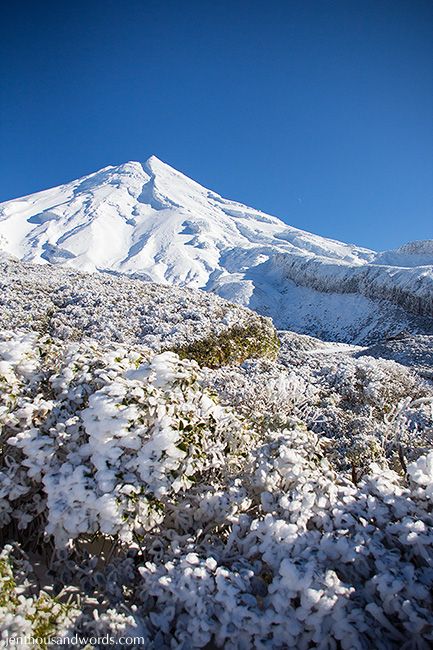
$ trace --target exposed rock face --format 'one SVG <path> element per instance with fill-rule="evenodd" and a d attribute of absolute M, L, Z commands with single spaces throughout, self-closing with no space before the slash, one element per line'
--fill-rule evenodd
<path fill-rule="evenodd" d="M 366 265 L 354 267 L 328 261 L 291 256 L 283 254 L 277 254 L 272 258 L 271 263 L 281 268 L 283 276 L 296 283 L 325 293 L 357 293 L 378 301 L 389 301 L 416 315 L 433 318 L 433 275 L 431 267 L 419 268 L 405 268 L 375 265 Z"/>

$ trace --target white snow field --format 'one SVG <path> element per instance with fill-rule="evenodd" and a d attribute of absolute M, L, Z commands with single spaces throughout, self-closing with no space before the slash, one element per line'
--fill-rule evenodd
<path fill-rule="evenodd" d="M 24 261 L 67 266 L 86 271 L 106 271 L 130 274 L 145 280 L 207 290 L 273 318 L 276 326 L 332 340 L 367 342 L 404 330 L 420 333 L 431 333 L 433 313 L 433 241 L 412 242 L 395 251 L 381 253 L 317 236 L 289 226 L 277 218 L 227 199 L 203 187 L 153 156 L 144 163 L 132 162 L 110 167 L 58 187 L 0 204 L 0 248 Z"/>

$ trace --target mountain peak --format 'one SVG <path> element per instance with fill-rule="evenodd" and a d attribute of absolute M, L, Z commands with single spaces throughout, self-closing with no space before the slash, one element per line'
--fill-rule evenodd
<path fill-rule="evenodd" d="M 152 154 L 142 165 L 143 169 L 148 173 L 155 176 L 158 175 L 182 175 L 180 172 L 167 163 L 163 161 L 156 156 Z"/>
<path fill-rule="evenodd" d="M 144 165 L 148 166 L 157 165 L 165 166 L 169 167 L 170 166 L 155 155 L 153 154 L 145 161 Z"/>
<path fill-rule="evenodd" d="M 133 161 L 105 168 L 72 182 L 0 205 L 0 240 L 5 251 L 25 261 L 60 263 L 87 270 L 104 269 L 119 272 L 139 273 L 156 281 L 205 287 L 230 268 L 230 274 L 241 263 L 242 268 L 253 266 L 269 258 L 270 254 L 294 251 L 308 256 L 317 255 L 357 262 L 366 255 L 361 249 L 325 239 L 290 227 L 278 219 L 233 201 L 228 200 L 201 185 L 152 154 L 144 163 Z M 241 282 L 243 301 L 248 300 L 250 282 Z"/>
<path fill-rule="evenodd" d="M 368 299 L 376 290 L 390 299 L 418 305 L 425 313 L 429 313 L 433 278 L 433 267 L 394 269 L 389 265 L 413 267 L 431 260 L 430 248 L 426 242 L 411 245 L 410 250 L 381 256 L 363 248 L 324 238 L 292 227 L 275 217 L 223 197 L 199 184 L 152 154 L 145 162 L 131 161 L 103 169 L 61 186 L 0 204 L 0 248 L 23 261 L 66 265 L 83 270 L 130 274 L 159 283 L 201 288 L 274 317 L 279 327 L 305 330 L 305 322 L 316 323 L 316 330 L 310 325 L 309 334 L 329 332 L 334 338 L 351 337 L 349 331 L 371 330 L 377 309 Z M 334 327 L 327 317 L 328 302 L 341 320 Z M 360 312 L 364 315 L 364 326 L 359 326 Z"/>
<path fill-rule="evenodd" d="M 151 155 L 142 165 L 144 171 L 156 179 L 158 186 L 167 197 L 177 193 L 177 200 L 174 201 L 178 204 L 179 194 L 182 191 L 182 184 L 184 191 L 187 187 L 187 194 L 193 189 L 194 193 L 203 194 L 207 194 L 208 190 L 191 178 L 154 155 Z"/>
<path fill-rule="evenodd" d="M 165 170 L 169 170 L 173 169 L 172 167 L 154 155 L 152 155 L 144 161 L 141 165 L 146 172 L 153 174 L 162 172 Z"/>

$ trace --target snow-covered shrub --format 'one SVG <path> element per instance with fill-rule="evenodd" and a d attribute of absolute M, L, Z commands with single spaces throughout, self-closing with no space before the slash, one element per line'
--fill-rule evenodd
<path fill-rule="evenodd" d="M 370 412 L 380 418 L 391 411 L 392 407 L 409 395 L 413 397 L 425 394 L 416 376 L 392 361 L 380 360 L 369 357 L 361 357 L 355 360 L 344 360 L 334 367 L 326 365 L 322 367 L 322 374 L 326 376 L 326 382 L 337 391 L 352 409 L 356 409 L 360 412 Z"/>
<path fill-rule="evenodd" d="M 379 438 L 373 435 L 362 435 L 346 450 L 346 457 L 352 468 L 352 477 L 355 483 L 362 474 L 369 470 L 371 464 L 375 462 L 384 465 L 386 462 L 386 453 L 384 447 L 381 443 Z"/>
<path fill-rule="evenodd" d="M 347 435 L 345 456 L 360 472 L 365 471 L 372 462 L 387 462 L 389 467 L 400 472 L 404 471 L 405 459 L 413 460 L 427 451 L 433 443 L 433 395 L 430 387 L 413 373 L 393 362 L 363 357 L 340 363 L 335 374 L 326 376 L 331 389 L 335 390 L 331 398 L 334 402 L 337 415 L 336 422 Z"/>
<path fill-rule="evenodd" d="M 433 605 L 430 587 L 433 580 L 433 452 L 428 448 L 432 402 L 428 387 L 407 382 L 406 374 L 372 359 L 360 361 L 347 355 L 322 357 L 308 344 L 301 364 L 278 363 L 252 359 L 239 366 L 206 369 L 171 352 L 158 353 L 139 346 L 86 341 L 71 343 L 19 331 L 0 335 L 1 422 L 0 497 L 2 535 L 7 541 L 20 538 L 38 564 L 51 573 L 52 584 L 47 591 L 28 578 L 30 567 L 6 548 L 0 558 L 0 586 L 7 597 L 0 601 L 0 628 L 4 645 L 9 635 L 51 631 L 92 636 L 140 634 L 149 650 L 217 647 L 229 650 L 339 648 L 350 650 L 427 649 L 433 644 Z M 389 469 L 395 454 L 403 451 L 399 474 Z M 73 607 L 64 611 L 66 594 L 72 594 Z"/>
<path fill-rule="evenodd" d="M 49 406 L 38 391 L 41 376 L 39 373 L 42 362 L 37 334 L 30 332 L 19 332 L 15 333 L 6 330 L 0 333 L 0 527 L 11 522 L 11 514 L 25 527 L 40 511 L 38 499 L 33 500 L 21 509 L 20 504 L 24 504 L 26 496 L 31 490 L 26 468 L 15 451 L 7 442 L 10 436 L 32 425 L 32 418 L 45 415 Z M 49 343 L 40 341 L 42 345 L 49 349 Z M 37 509 L 30 515 L 27 510 L 33 510 Z"/>
<path fill-rule="evenodd" d="M 409 462 L 427 452 L 433 443 L 433 392 L 430 385 L 408 369 L 393 362 L 367 357 L 355 358 L 348 345 L 332 354 L 331 344 L 324 348 L 322 355 L 317 349 L 298 350 L 292 336 L 288 342 L 289 349 L 285 350 L 287 336 L 282 338 L 283 346 L 280 358 L 288 373 L 294 373 L 303 379 L 306 385 L 315 389 L 315 398 L 308 400 L 309 408 L 303 409 L 303 418 L 308 428 L 333 440 L 335 466 L 346 467 L 354 466 L 357 476 L 366 471 L 372 462 L 379 462 L 401 472 L 404 468 L 405 459 Z M 300 344 L 312 343 L 302 340 Z"/>
<path fill-rule="evenodd" d="M 226 358 L 234 351 L 237 357 L 245 353 L 245 346 L 257 355 L 273 356 L 278 348 L 278 341 L 272 321 L 247 309 L 229 302 L 210 292 L 134 280 L 122 275 L 82 273 L 63 266 L 45 266 L 0 259 L 1 302 L 0 317 L 0 328 L 15 330 L 22 327 L 66 341 L 79 341 L 84 338 L 91 338 L 102 343 L 113 342 L 142 345 L 156 351 L 187 348 L 192 344 L 199 344 L 194 352 L 206 352 L 199 342 L 205 340 L 213 346 L 212 356 L 223 354 Z"/>
<path fill-rule="evenodd" d="M 345 474 L 337 476 L 323 457 L 319 440 L 306 431 L 280 432 L 253 453 L 255 471 L 233 492 L 226 490 L 226 514 L 223 536 L 219 531 L 221 524 L 204 538 L 201 532 L 214 520 L 216 503 L 223 504 L 223 495 L 197 494 L 193 501 L 198 522 L 197 538 L 190 534 L 173 553 L 172 532 L 158 561 L 149 560 L 138 568 L 143 582 L 138 596 L 142 603 L 139 613 L 147 624 L 150 636 L 171 647 L 203 648 L 209 643 L 232 650 L 247 648 L 370 648 L 428 648 L 433 641 L 432 595 L 429 589 L 433 575 L 433 551 L 432 514 L 415 492 L 405 487 L 398 475 L 377 466 L 356 487 Z M 227 505 L 243 492 L 243 497 L 234 510 Z"/>
<path fill-rule="evenodd" d="M 16 335 L 11 331 L 3 330 L 0 334 L 0 428 L 0 435 L 8 415 L 16 406 L 21 393 L 31 379 L 35 372 L 37 367 L 40 362 L 38 352 L 35 348 L 37 347 L 37 335 L 33 332 L 20 332 Z"/>
<path fill-rule="evenodd" d="M 319 390 L 313 381 L 308 382 L 296 369 L 289 369 L 264 360 L 248 360 L 240 366 L 232 367 L 223 367 L 219 369 L 205 372 L 205 379 L 210 388 L 216 391 L 220 399 L 243 414 L 262 431 L 269 429 L 276 429 L 307 420 L 316 408 L 320 397 Z"/>
<path fill-rule="evenodd" d="M 433 451 L 421 457 L 415 462 L 408 465 L 407 469 L 407 473 L 410 479 L 415 494 L 420 497 L 429 501 L 433 504 Z"/>
<path fill-rule="evenodd" d="M 351 346 L 338 347 L 335 354 L 329 353 L 330 343 L 320 355 L 319 341 L 293 334 L 281 336 L 283 342 L 278 361 L 250 360 L 237 367 L 225 367 L 205 371 L 205 382 L 217 393 L 221 400 L 243 414 L 259 431 L 274 430 L 301 424 L 329 439 L 329 450 L 337 467 L 352 468 L 356 476 L 362 475 L 374 461 L 402 472 L 405 460 L 410 462 L 429 450 L 433 443 L 433 392 L 426 382 L 418 378 L 411 372 L 395 363 L 365 358 L 353 358 Z"/>
<path fill-rule="evenodd" d="M 111 607 L 101 612 L 93 607 L 85 612 L 80 610 L 81 603 L 76 588 L 69 582 L 61 584 L 61 593 L 55 596 L 40 587 L 39 580 L 28 557 L 22 550 L 18 543 L 5 545 L 0 552 L 0 648 L 15 646 L 26 648 L 52 648 L 59 644 L 61 639 L 63 645 L 86 648 L 101 647 L 87 642 L 93 639 L 102 639 L 102 647 L 107 645 L 107 638 L 114 647 L 125 646 L 125 641 L 116 644 L 120 637 L 138 637 L 140 645 L 147 640 L 144 626 L 138 627 L 137 618 L 132 611 L 119 611 Z M 65 555 L 63 565 L 72 563 Z M 59 641 L 49 642 L 55 636 Z M 77 572 L 81 574 L 80 567 L 76 565 Z M 91 563 L 95 566 L 94 557 Z M 82 597 L 87 592 L 83 590 Z"/>
<path fill-rule="evenodd" d="M 84 343 L 60 347 L 57 351 L 56 368 L 52 375 L 46 368 L 39 385 L 50 395 L 50 400 L 23 394 L 18 411 L 10 410 L 6 423 L 15 422 L 21 412 L 27 412 L 27 418 L 20 431 L 5 440 L 5 477 L 2 493 L 11 512 L 13 502 L 24 493 L 26 506 L 25 513 L 16 502 L 13 515 L 21 527 L 26 527 L 31 519 L 31 506 L 38 514 L 46 501 L 47 532 L 54 535 L 60 545 L 76 537 L 97 532 L 107 535 L 119 535 L 123 541 L 131 541 L 135 533 L 140 535 L 162 521 L 165 503 L 190 486 L 199 476 L 202 480 L 212 471 L 228 472 L 241 461 L 249 435 L 242 423 L 230 409 L 221 407 L 198 382 L 199 367 L 192 361 L 182 361 L 172 352 L 153 355 L 127 349 Z M 22 458 L 15 457 L 13 465 L 6 463 L 8 449 L 21 450 Z M 24 469 L 25 481 L 19 481 Z"/>

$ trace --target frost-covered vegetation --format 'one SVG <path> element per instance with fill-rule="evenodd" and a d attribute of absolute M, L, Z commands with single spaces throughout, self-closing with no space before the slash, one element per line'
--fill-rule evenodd
<path fill-rule="evenodd" d="M 426 378 L 433 379 L 433 336 L 423 335 L 413 335 L 403 332 L 400 336 L 388 339 L 363 350 L 358 354 L 393 360 L 399 363 L 416 369 L 417 373 Z"/>
<path fill-rule="evenodd" d="M 220 349 L 217 361 L 244 358 L 245 340 L 248 340 L 249 351 L 252 356 L 270 355 L 272 359 L 277 351 L 275 331 L 270 319 L 261 317 L 249 310 L 228 302 L 211 293 L 144 282 L 117 275 L 83 273 L 60 267 L 48 267 L 22 263 L 0 254 L 0 327 L 4 329 L 24 328 L 38 331 L 56 338 L 80 341 L 83 337 L 105 342 L 120 342 L 144 344 L 152 350 L 177 349 L 187 353 L 190 348 L 193 356 L 200 345 L 213 354 Z M 201 349 L 201 360 L 206 361 L 206 353 Z"/>
<path fill-rule="evenodd" d="M 28 318 L 19 323 L 30 291 L 43 295 L 28 276 L 17 289 L 15 306 L 5 305 L 0 336 L 0 648 L 14 635 L 141 636 L 149 649 L 227 648 L 233 650 L 256 648 L 428 649 L 433 645 L 433 388 L 427 380 L 393 361 L 364 356 L 358 347 L 328 344 L 303 336 L 280 332 L 280 353 L 271 323 L 230 305 L 220 317 L 208 307 L 228 305 L 208 295 L 190 305 L 190 319 L 198 324 L 195 350 L 206 350 L 210 340 L 218 343 L 215 355 L 234 328 L 245 355 L 224 355 L 215 363 L 188 358 L 183 347 L 189 334 L 188 318 L 178 304 L 196 294 L 149 285 L 143 315 L 152 313 L 153 332 L 134 329 L 133 282 L 99 277 L 93 294 L 87 277 L 77 273 L 74 299 L 59 309 L 64 327 L 77 327 L 78 336 L 68 336 L 51 314 L 48 326 L 42 324 L 43 302 L 29 309 Z M 251 348 L 246 340 L 262 327 L 273 351 Z M 64 283 L 70 274 L 50 269 L 62 295 L 73 290 Z M 96 294 L 105 287 L 99 312 L 94 310 Z M 124 321 L 110 341 L 109 319 L 116 324 Z M 180 312 L 180 323 L 157 320 Z M 131 287 L 131 295 L 121 303 L 124 287 Z M 130 322 L 125 318 L 128 299 L 132 306 Z M 105 308 L 113 283 L 115 294 Z"/>

